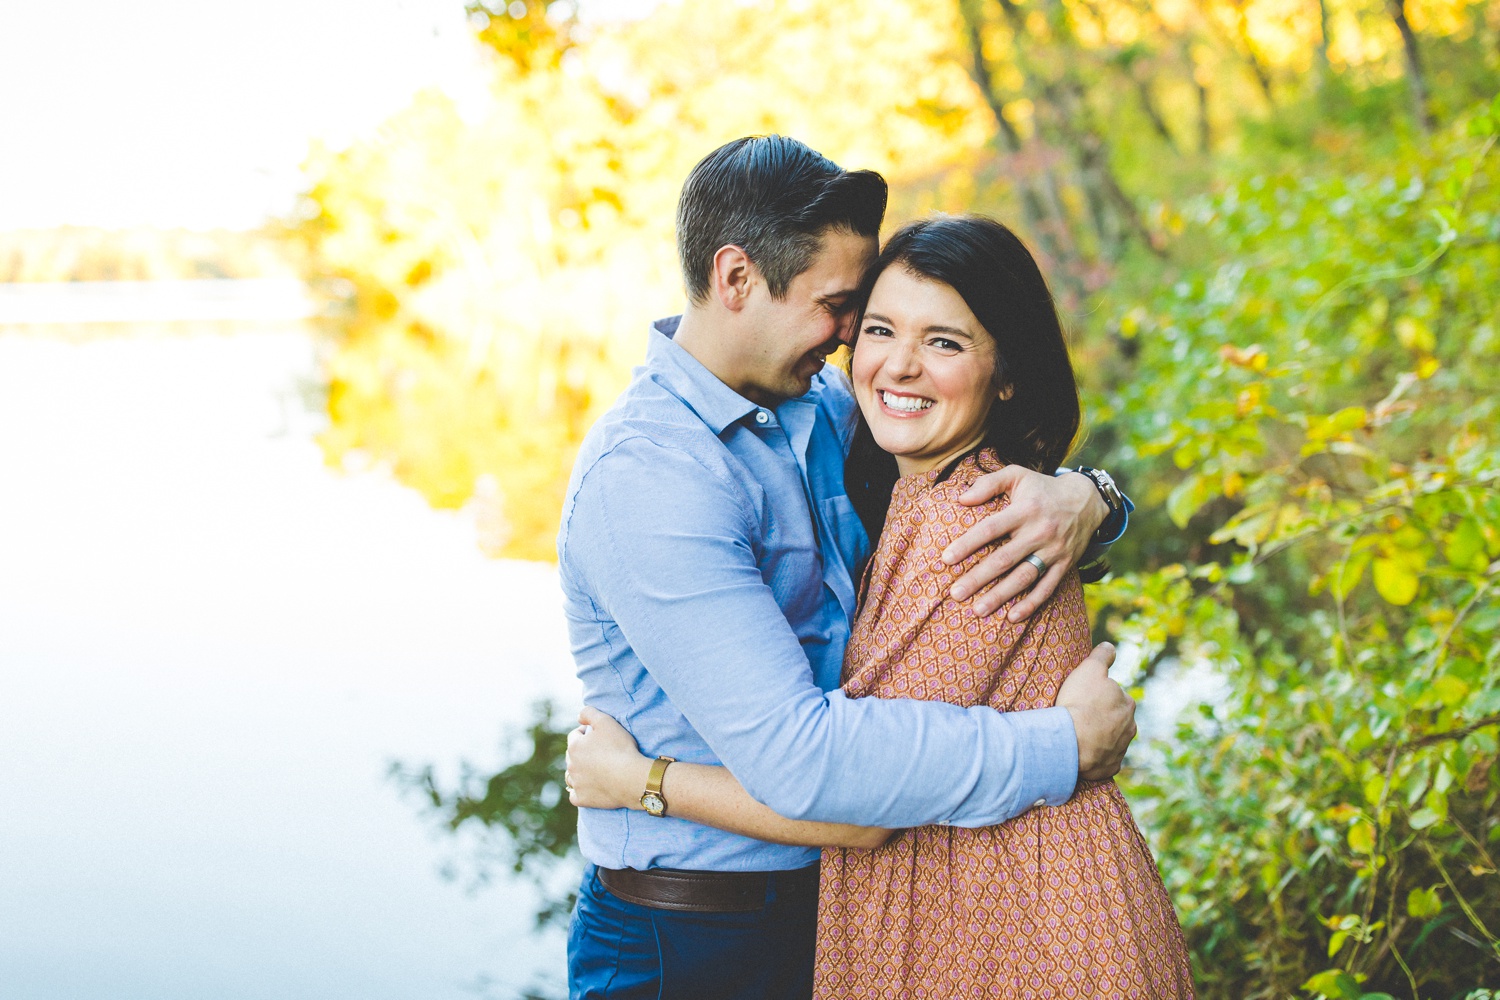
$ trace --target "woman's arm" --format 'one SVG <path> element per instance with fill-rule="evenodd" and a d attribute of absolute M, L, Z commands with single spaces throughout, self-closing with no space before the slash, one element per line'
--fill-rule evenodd
<path fill-rule="evenodd" d="M 880 828 L 788 820 L 752 798 L 728 770 L 722 767 L 676 762 L 666 769 L 661 792 L 668 803 L 669 815 L 765 841 L 790 845 L 874 848 L 888 841 L 892 831 Z M 569 734 L 565 777 L 571 803 L 582 808 L 641 808 L 640 797 L 645 788 L 652 759 L 641 755 L 632 736 L 613 718 L 592 708 L 584 708 L 579 717 L 581 725 Z"/>

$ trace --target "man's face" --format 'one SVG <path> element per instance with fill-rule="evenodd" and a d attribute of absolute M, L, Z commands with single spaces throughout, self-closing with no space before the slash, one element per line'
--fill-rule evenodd
<path fill-rule="evenodd" d="M 760 405 L 769 406 L 807 393 L 826 356 L 849 339 L 854 316 L 854 296 L 864 270 L 873 261 L 878 249 L 877 239 L 831 228 L 822 235 L 819 248 L 810 266 L 792 280 L 783 299 L 773 299 L 763 279 L 758 280 L 746 312 L 748 339 L 743 345 L 741 393 Z"/>

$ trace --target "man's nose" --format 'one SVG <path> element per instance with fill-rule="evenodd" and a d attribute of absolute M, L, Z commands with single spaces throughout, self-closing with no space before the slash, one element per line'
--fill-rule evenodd
<path fill-rule="evenodd" d="M 856 315 L 851 312 L 836 318 L 836 331 L 835 335 L 840 342 L 846 346 L 851 345 L 854 337 Z"/>

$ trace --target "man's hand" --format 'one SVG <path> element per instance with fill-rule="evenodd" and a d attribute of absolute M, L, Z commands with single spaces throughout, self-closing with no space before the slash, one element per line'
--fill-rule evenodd
<path fill-rule="evenodd" d="M 978 505 L 1006 493 L 1010 504 L 976 524 L 946 548 L 942 559 L 952 566 L 999 539 L 991 552 L 955 582 L 950 594 L 958 601 L 979 592 L 973 606 L 976 613 L 987 616 L 1024 591 L 1027 595 L 1010 609 L 1008 617 L 1011 622 L 1023 621 L 1045 602 L 1089 546 L 1092 536 L 1110 512 L 1091 480 L 1081 474 L 1050 476 L 1014 464 L 979 478 L 959 500 L 966 505 Z M 1046 563 L 1046 573 L 1039 573 L 1034 564 L 1022 561 L 1033 554 Z"/>
<path fill-rule="evenodd" d="M 1080 777 L 1087 780 L 1102 780 L 1118 773 L 1125 753 L 1137 730 L 1134 720 L 1135 703 L 1116 682 L 1109 678 L 1108 669 L 1115 657 L 1115 646 L 1103 642 L 1065 679 L 1058 693 L 1056 705 L 1067 708 L 1072 717 L 1078 742 Z"/>

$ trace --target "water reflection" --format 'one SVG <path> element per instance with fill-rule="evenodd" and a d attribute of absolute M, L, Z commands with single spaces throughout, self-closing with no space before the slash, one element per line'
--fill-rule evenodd
<path fill-rule="evenodd" d="M 464 517 L 433 512 L 414 494 L 377 475 L 339 476 L 324 468 L 296 388 L 313 370 L 312 344 L 299 329 L 284 326 L 222 336 L 137 328 L 127 335 L 71 343 L 30 334 L 0 333 L 0 838 L 0 977 L 8 1000 L 108 997 L 112 1000 L 513 997 L 537 981 L 555 988 L 562 960 L 558 936 L 531 937 L 535 897 L 525 885 L 503 884 L 472 896 L 434 874 L 464 846 L 434 834 L 383 776 L 390 759 L 493 762 L 501 725 L 521 722 L 535 697 L 573 693 L 554 575 L 545 567 L 485 560 Z"/>

